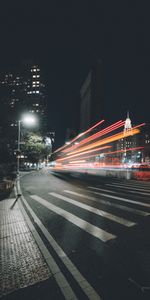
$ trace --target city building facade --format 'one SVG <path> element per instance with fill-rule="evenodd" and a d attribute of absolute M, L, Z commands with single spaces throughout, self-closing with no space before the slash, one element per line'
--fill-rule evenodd
<path fill-rule="evenodd" d="M 40 132 L 43 136 L 47 135 L 47 113 L 46 90 L 45 85 L 40 67 L 31 63 L 27 62 L 22 64 L 18 67 L 10 71 L 4 72 L 0 74 L 0 101 L 1 105 L 0 114 L 0 136 L 1 142 L 5 143 L 10 153 L 14 154 L 18 146 L 18 127 L 19 121 L 23 118 L 25 114 L 33 114 L 37 121 L 35 126 L 26 128 L 21 122 L 21 127 L 20 136 L 22 144 L 25 136 L 28 131 Z"/>
<path fill-rule="evenodd" d="M 105 117 L 106 113 L 106 104 L 104 100 L 104 63 L 100 60 L 98 60 L 93 66 L 91 69 L 82 85 L 80 92 L 81 105 L 80 116 L 80 130 L 83 131 L 85 130 L 99 121 Z"/>
<path fill-rule="evenodd" d="M 2 110 L 1 111 L 1 122 L 4 128 L 14 127 L 17 126 L 17 121 L 21 119 L 23 113 L 28 113 L 35 114 L 39 122 L 39 127 L 41 131 L 46 131 L 47 107 L 46 98 L 45 85 L 42 79 L 40 67 L 38 65 L 28 64 L 22 64 L 18 70 L 1 74 L 0 79 L 0 98 Z"/>

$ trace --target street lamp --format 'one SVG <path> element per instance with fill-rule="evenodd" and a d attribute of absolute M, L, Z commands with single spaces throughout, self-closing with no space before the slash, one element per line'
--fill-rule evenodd
<path fill-rule="evenodd" d="M 20 131 L 21 126 L 21 122 L 22 123 L 26 125 L 32 126 L 32 125 L 36 124 L 36 119 L 34 115 L 24 115 L 22 119 L 23 120 L 18 120 L 18 146 L 17 153 L 18 151 L 17 160 L 17 174 L 19 177 L 19 173 L 20 157 L 20 135 L 21 129 Z"/>

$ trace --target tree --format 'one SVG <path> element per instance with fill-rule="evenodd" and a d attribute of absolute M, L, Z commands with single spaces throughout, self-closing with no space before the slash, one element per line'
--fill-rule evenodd
<path fill-rule="evenodd" d="M 31 133 L 31 132 L 27 134 L 24 140 L 25 144 L 23 145 L 22 149 L 26 157 L 27 155 L 29 161 L 33 163 L 37 163 L 41 160 L 44 160 L 51 152 L 51 147 L 45 143 L 43 138 L 41 134 L 39 133 Z"/>

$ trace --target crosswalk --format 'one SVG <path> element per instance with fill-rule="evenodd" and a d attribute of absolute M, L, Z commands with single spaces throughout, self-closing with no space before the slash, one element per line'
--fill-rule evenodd
<path fill-rule="evenodd" d="M 150 185 L 142 185 L 135 183 L 134 185 L 128 182 L 113 182 L 111 183 L 107 183 L 103 185 L 87 185 L 86 190 L 83 186 L 79 187 L 54 190 L 51 187 L 49 192 L 45 193 L 44 195 L 30 194 L 29 197 L 32 202 L 36 205 L 37 204 L 45 209 L 49 212 L 51 212 L 50 219 L 53 215 L 58 217 L 58 223 L 60 218 L 67 224 L 72 228 L 72 232 L 79 232 L 88 236 L 89 240 L 94 241 L 95 238 L 99 242 L 104 244 L 112 240 L 117 242 L 117 238 L 135 226 L 138 226 L 139 222 L 140 222 L 150 215 L 150 204 L 149 200 L 150 192 Z M 99 295 L 89 283 L 82 275 L 66 254 L 63 249 L 59 246 L 52 233 L 49 232 L 46 224 L 38 218 L 34 211 L 30 207 L 29 202 L 24 203 L 25 205 L 30 212 L 33 218 L 38 225 L 51 246 L 65 265 L 66 267 L 80 286 L 80 287 L 88 299 L 102 299 Z M 130 192 L 135 193 L 136 197 L 132 198 Z M 74 295 L 72 299 L 77 299 Z M 64 297 L 69 300 L 68 296 Z"/>
<path fill-rule="evenodd" d="M 35 201 L 42 205 L 57 215 L 61 216 L 62 218 L 76 226 L 86 232 L 92 236 L 97 238 L 103 242 L 106 242 L 112 239 L 117 238 L 117 235 L 110 231 L 101 228 L 102 220 L 107 224 L 110 222 L 112 229 L 114 223 L 128 228 L 137 225 L 139 221 L 135 221 L 135 215 L 139 217 L 145 217 L 150 215 L 150 204 L 142 199 L 142 201 L 130 199 L 126 197 L 117 196 L 118 192 L 113 190 L 107 189 L 107 186 L 115 188 L 120 187 L 123 189 L 136 189 L 137 193 L 140 195 L 142 187 L 141 188 L 138 184 L 138 188 L 134 187 L 127 183 L 125 184 L 111 183 L 113 184 L 106 184 L 106 188 L 102 188 L 98 186 L 88 186 L 88 194 L 84 189 L 80 188 L 73 190 L 64 190 L 60 192 L 62 193 L 52 191 L 48 193 L 49 197 L 44 198 L 37 195 L 31 195 L 30 197 Z M 81 211 L 87 212 L 99 217 L 99 225 L 90 223 L 87 219 L 80 216 Z M 51 203 L 51 199 L 55 198 L 60 201 L 57 204 Z M 71 206 L 71 211 L 65 205 L 65 210 L 63 207 L 63 202 Z M 128 217 L 123 216 L 119 214 L 121 210 L 124 214 L 128 212 Z M 108 207 L 110 211 L 111 207 L 116 210 L 115 213 L 108 211 Z M 74 208 L 78 209 L 78 213 L 74 213 Z M 90 204 L 85 203 L 85 199 L 86 200 L 90 201 Z M 150 196 L 150 188 L 147 188 L 147 192 L 148 190 Z M 103 205 L 103 210 L 98 206 Z"/>

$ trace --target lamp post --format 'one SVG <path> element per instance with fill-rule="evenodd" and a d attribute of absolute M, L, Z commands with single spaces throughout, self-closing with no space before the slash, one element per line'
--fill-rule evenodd
<path fill-rule="evenodd" d="M 19 177 L 19 170 L 20 156 L 20 130 L 21 120 L 19 120 L 18 123 L 18 144 L 17 153 L 18 151 L 17 158 L 17 174 Z"/>
<path fill-rule="evenodd" d="M 22 119 L 23 120 L 18 120 L 18 144 L 17 153 L 18 151 L 17 160 L 17 176 L 19 177 L 20 161 L 20 140 L 21 134 L 20 136 L 21 129 L 20 131 L 21 127 L 21 123 L 24 123 L 26 125 L 34 125 L 36 122 L 35 116 L 31 115 L 24 115 Z"/>

